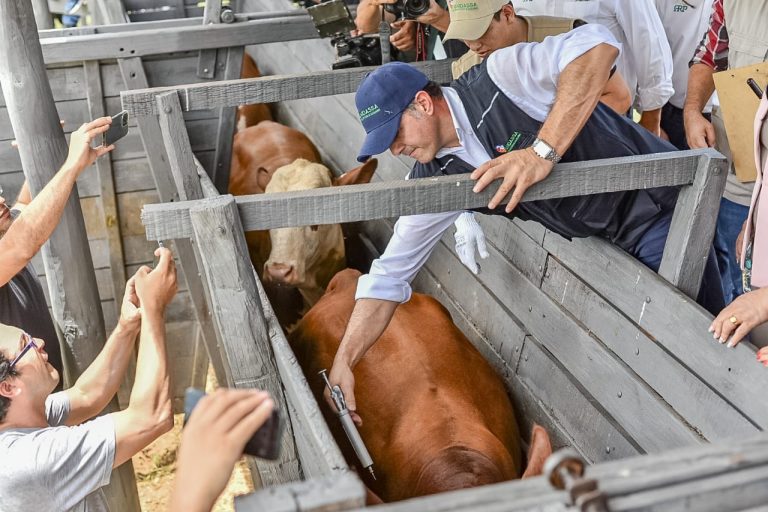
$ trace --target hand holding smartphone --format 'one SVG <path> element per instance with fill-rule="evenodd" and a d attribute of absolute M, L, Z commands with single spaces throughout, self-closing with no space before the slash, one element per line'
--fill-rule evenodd
<path fill-rule="evenodd" d="M 129 130 L 128 127 L 129 116 L 128 111 L 124 110 L 111 117 L 112 121 L 110 127 L 106 132 L 102 134 L 102 144 L 104 147 L 108 147 L 127 135 Z"/>

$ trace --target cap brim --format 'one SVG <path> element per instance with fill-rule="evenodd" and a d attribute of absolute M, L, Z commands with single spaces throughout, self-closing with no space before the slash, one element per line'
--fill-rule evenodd
<path fill-rule="evenodd" d="M 457 20 L 451 21 L 447 31 L 442 41 L 445 41 L 454 39 L 459 40 L 468 40 L 472 41 L 478 39 L 488 30 L 493 14 L 489 15 L 490 16 L 467 20 Z"/>
<path fill-rule="evenodd" d="M 367 161 L 371 156 L 383 153 L 391 146 L 397 135 L 403 111 L 367 134 L 357 159 L 361 163 Z"/>

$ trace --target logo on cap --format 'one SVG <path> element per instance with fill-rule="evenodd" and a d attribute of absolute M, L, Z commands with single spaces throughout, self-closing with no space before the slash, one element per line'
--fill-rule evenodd
<path fill-rule="evenodd" d="M 451 12 L 461 11 L 465 11 L 478 10 L 479 8 L 477 2 L 463 2 L 451 1 L 450 3 L 449 1 Z"/>
<path fill-rule="evenodd" d="M 380 108 L 376 103 L 364 109 L 359 112 L 359 117 L 361 122 L 378 113 L 382 110 Z"/>

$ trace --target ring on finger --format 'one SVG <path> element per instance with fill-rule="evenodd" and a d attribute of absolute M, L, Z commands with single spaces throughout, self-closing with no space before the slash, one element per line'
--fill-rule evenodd
<path fill-rule="evenodd" d="M 736 316 L 731 316 L 729 319 L 730 322 L 734 325 L 738 324 L 739 322 Z"/>

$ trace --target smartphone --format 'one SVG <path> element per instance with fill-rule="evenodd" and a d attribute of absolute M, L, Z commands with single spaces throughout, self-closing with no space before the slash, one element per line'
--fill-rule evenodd
<path fill-rule="evenodd" d="M 128 124 L 129 116 L 128 112 L 125 110 L 113 116 L 112 117 L 112 121 L 108 130 L 102 134 L 102 144 L 105 146 L 109 146 L 124 137 L 128 132 Z"/>
<path fill-rule="evenodd" d="M 284 427 L 283 420 L 277 409 L 273 409 L 271 416 L 253 435 L 244 448 L 243 453 L 253 456 L 269 460 L 275 460 L 279 458 L 281 447 L 281 440 Z M 193 388 L 187 388 L 185 393 L 184 420 L 185 426 L 194 408 L 201 398 L 205 396 L 205 392 L 201 390 Z"/>

